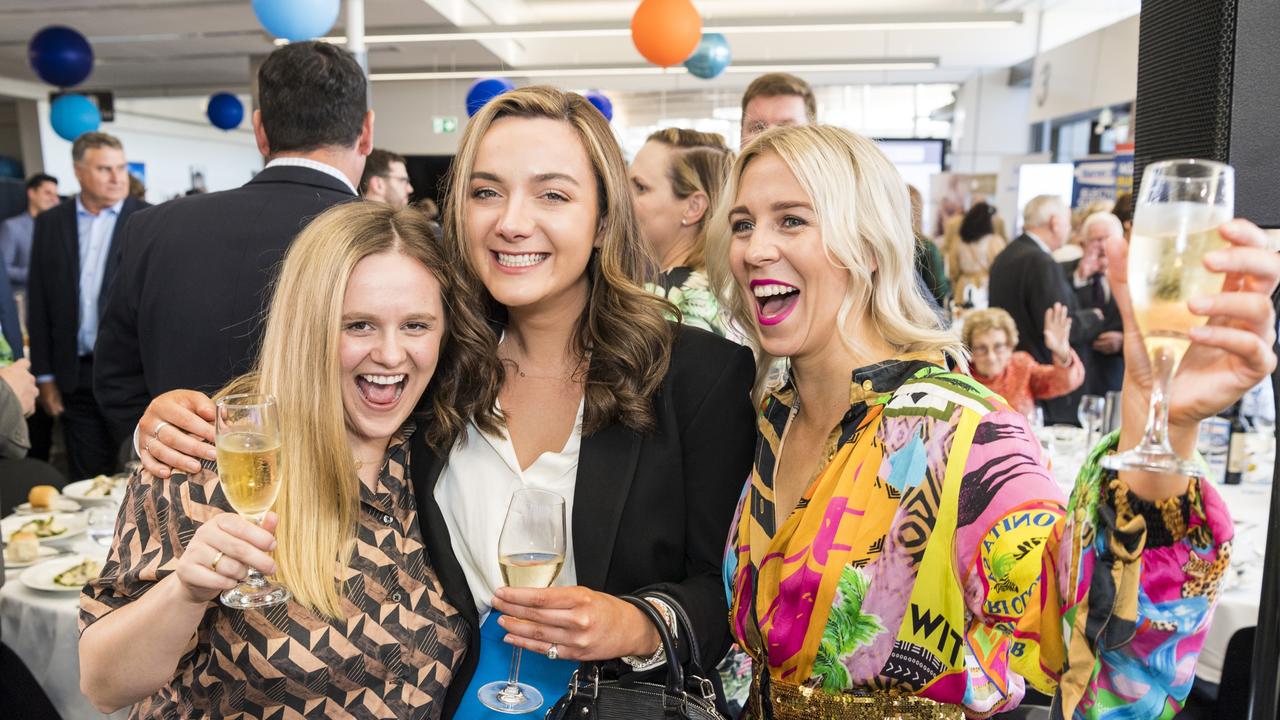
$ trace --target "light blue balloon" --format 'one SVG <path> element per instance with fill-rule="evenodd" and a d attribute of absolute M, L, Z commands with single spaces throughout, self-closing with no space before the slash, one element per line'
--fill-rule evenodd
<path fill-rule="evenodd" d="M 51 103 L 50 114 L 51 124 L 56 133 L 65 140 L 73 141 L 84 133 L 97 130 L 101 122 L 101 115 L 96 105 L 85 96 L 77 94 L 59 96 Z"/>
<path fill-rule="evenodd" d="M 324 36 L 336 23 L 340 6 L 339 0 L 252 0 L 252 8 L 262 26 L 272 35 L 292 41 L 302 41 Z"/>
<path fill-rule="evenodd" d="M 730 64 L 732 57 L 730 48 L 726 38 L 721 33 L 705 33 L 691 57 L 683 63 L 691 74 L 704 79 L 712 79 L 723 73 Z"/>

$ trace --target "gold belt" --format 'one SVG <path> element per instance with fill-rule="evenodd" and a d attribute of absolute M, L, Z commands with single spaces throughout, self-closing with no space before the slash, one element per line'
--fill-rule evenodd
<path fill-rule="evenodd" d="M 769 683 L 769 694 L 773 712 L 770 720 L 964 720 L 963 709 L 957 705 L 942 704 L 927 698 L 907 695 L 874 694 L 862 696 L 845 693 L 831 694 L 818 689 L 790 684 L 771 679 Z M 753 680 L 751 698 L 748 705 L 746 717 L 756 720 L 764 719 L 758 704 L 760 683 L 758 674 Z"/>

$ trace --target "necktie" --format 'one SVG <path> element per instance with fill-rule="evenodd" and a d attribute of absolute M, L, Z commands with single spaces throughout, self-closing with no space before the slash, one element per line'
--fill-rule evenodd
<path fill-rule="evenodd" d="M 1103 283 L 1103 277 L 1101 273 L 1092 275 L 1090 281 L 1090 291 L 1091 305 L 1096 308 L 1101 309 L 1105 307 L 1106 301 Z"/>

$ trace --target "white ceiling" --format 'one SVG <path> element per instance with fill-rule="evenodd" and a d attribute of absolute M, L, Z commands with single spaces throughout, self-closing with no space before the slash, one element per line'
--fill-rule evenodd
<path fill-rule="evenodd" d="M 903 58 L 938 58 L 938 68 L 925 71 L 815 73 L 807 78 L 816 84 L 883 82 L 960 82 L 979 69 L 1010 66 L 1034 55 L 1039 31 L 1041 47 L 1050 47 L 1137 13 L 1139 0 L 808 0 L 783 4 L 773 0 L 694 0 L 707 23 L 764 17 L 802 24 L 806 18 L 919 19 L 958 14 L 979 18 L 990 13 L 1022 13 L 1022 23 L 998 29 L 917 29 L 791 33 L 761 32 L 729 36 L 735 63 L 838 62 Z M 269 53 L 274 46 L 254 17 L 249 0 L 0 0 L 0 79 L 36 81 L 26 61 L 26 43 L 34 32 L 49 24 L 72 25 L 91 39 L 98 62 L 85 88 L 115 90 L 120 96 L 201 94 L 218 89 L 247 91 L 251 56 Z M 626 37 L 371 44 L 369 60 L 371 73 L 481 69 L 519 79 L 519 67 L 637 65 L 644 62 Z M 493 25 L 557 25 L 592 22 L 626 27 L 638 0 L 365 0 L 367 34 L 444 31 Z M 731 74 L 709 82 L 683 75 L 611 78 L 601 84 L 620 90 L 648 90 L 741 87 L 751 77 Z M 590 84 L 577 77 L 568 86 Z M 332 33 L 343 33 L 343 17 Z"/>

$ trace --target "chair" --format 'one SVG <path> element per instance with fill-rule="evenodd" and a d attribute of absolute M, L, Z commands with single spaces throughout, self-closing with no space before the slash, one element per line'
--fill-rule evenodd
<path fill-rule="evenodd" d="M 40 485 L 51 485 L 60 489 L 66 484 L 66 478 L 50 464 L 43 461 L 28 458 L 17 460 L 0 460 L 0 517 L 10 515 L 18 505 L 27 502 L 28 494 L 33 487 Z"/>

